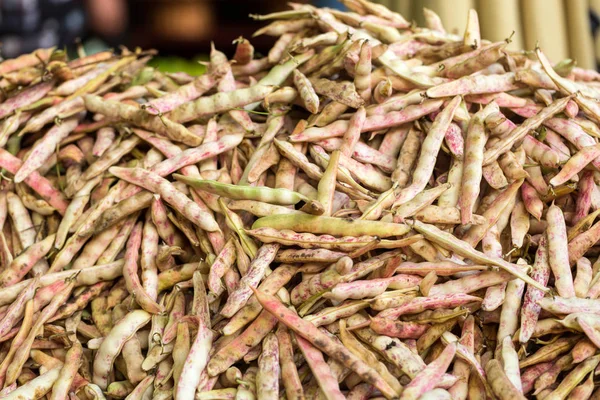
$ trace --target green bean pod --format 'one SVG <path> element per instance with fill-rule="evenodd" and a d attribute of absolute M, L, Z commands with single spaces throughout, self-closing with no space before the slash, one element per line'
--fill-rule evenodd
<path fill-rule="evenodd" d="M 178 180 L 194 188 L 214 194 L 235 200 L 252 200 L 279 205 L 294 205 L 301 201 L 310 202 L 311 200 L 305 196 L 297 192 L 282 188 L 276 189 L 264 187 L 241 186 L 223 183 L 212 180 L 205 180 L 174 174 L 173 176 Z"/>
<path fill-rule="evenodd" d="M 407 224 L 390 223 L 378 221 L 353 220 L 322 216 L 289 214 L 287 215 L 276 215 L 263 217 L 254 222 L 252 229 L 255 229 L 267 227 L 281 230 L 287 229 L 299 232 L 317 233 L 344 236 L 375 235 L 381 237 L 400 236 L 410 232 L 410 228 Z"/>

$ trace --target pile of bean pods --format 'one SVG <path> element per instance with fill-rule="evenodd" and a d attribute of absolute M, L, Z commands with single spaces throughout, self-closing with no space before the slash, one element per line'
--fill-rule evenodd
<path fill-rule="evenodd" d="M 518 52 L 507 50 L 508 39 L 495 44 L 480 38 L 477 14 L 472 10 L 463 36 L 446 32 L 437 14 L 425 9 L 427 27 L 419 29 L 383 6 L 363 0 L 343 0 L 349 12 L 292 3 L 289 11 L 251 17 L 269 23 L 255 34 L 275 37 L 268 55 L 258 56 L 249 40 L 240 37 L 232 59 L 213 47 L 205 75 L 164 74 L 146 65 L 153 51 L 102 52 L 69 60 L 63 51 L 45 48 L 0 64 L 0 399 L 371 399 L 431 400 L 600 399 L 600 244 L 600 74 L 577 67 L 571 59 L 552 65 L 541 50 Z"/>

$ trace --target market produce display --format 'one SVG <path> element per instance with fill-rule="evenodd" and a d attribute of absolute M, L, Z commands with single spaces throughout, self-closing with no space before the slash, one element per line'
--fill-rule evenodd
<path fill-rule="evenodd" d="M 477 14 L 471 11 L 463 36 L 446 32 L 437 14 L 425 9 L 427 27 L 419 28 L 383 6 L 363 0 L 343 0 L 349 12 L 292 3 L 290 11 L 251 16 L 266 23 L 256 34 L 276 37 L 269 53 L 259 57 L 248 39 L 239 38 L 232 59 L 212 47 L 205 75 L 166 74 L 147 66 L 153 51 L 103 52 L 69 60 L 61 50 L 43 49 L 0 64 L 0 399 L 376 399 L 600 399 L 600 365 L 600 204 L 600 75 L 568 60 L 552 64 L 540 48 L 526 52 L 507 51 L 507 41 L 492 43 L 480 38 Z"/>

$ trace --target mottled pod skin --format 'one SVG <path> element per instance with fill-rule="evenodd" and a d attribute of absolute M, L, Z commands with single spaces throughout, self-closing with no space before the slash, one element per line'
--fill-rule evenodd
<path fill-rule="evenodd" d="M 573 60 L 552 64 L 539 47 L 529 55 L 506 50 L 510 40 L 491 42 L 482 37 L 477 11 L 469 10 L 463 32 L 449 33 L 435 11 L 424 9 L 425 28 L 414 27 L 397 12 L 368 0 L 342 0 L 344 11 L 290 2 L 290 9 L 251 17 L 265 23 L 254 34 L 274 37 L 271 49 L 260 55 L 247 38 L 238 37 L 229 56 L 211 45 L 205 73 L 163 72 L 147 64 L 156 51 L 120 48 L 70 60 L 65 52 L 51 47 L 0 62 L 0 343 L 0 398 L 232 399 L 359 399 L 380 398 L 410 400 L 520 399 L 532 395 L 545 400 L 594 399 L 594 374 L 600 362 L 600 263 L 597 259 L 600 239 L 600 143 L 600 73 L 575 67 Z"/>

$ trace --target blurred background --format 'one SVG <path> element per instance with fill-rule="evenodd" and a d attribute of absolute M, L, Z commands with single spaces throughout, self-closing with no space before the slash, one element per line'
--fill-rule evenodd
<path fill-rule="evenodd" d="M 576 59 L 580 67 L 597 69 L 600 58 L 600 32 L 599 28 L 600 0 L 383 0 L 378 2 L 386 5 L 402 13 L 407 19 L 416 21 L 419 25 L 423 24 L 422 8 L 427 7 L 437 12 L 443 20 L 447 30 L 462 33 L 466 24 L 467 12 L 472 7 L 478 11 L 482 38 L 497 41 L 510 36 L 511 32 L 516 31 L 510 47 L 514 49 L 533 49 L 538 41 L 548 58 L 556 62 L 566 58 Z"/>
<path fill-rule="evenodd" d="M 191 73 L 198 72 L 203 68 L 193 61 L 205 58 L 212 40 L 219 49 L 231 55 L 235 49 L 232 41 L 241 35 L 248 38 L 263 24 L 249 19 L 248 14 L 264 14 L 288 8 L 285 1 L 277 0 L 0 0 L 0 55 L 4 58 L 11 58 L 41 47 L 59 46 L 74 51 L 79 40 L 90 53 L 109 47 L 116 48 L 120 45 L 158 49 L 160 56 L 154 64 L 165 71 L 184 70 Z M 599 26 L 600 0 L 377 0 L 381 3 L 403 14 L 405 18 L 423 24 L 423 6 L 432 9 L 440 15 L 447 30 L 462 33 L 466 23 L 467 11 L 474 7 L 479 14 L 482 37 L 492 40 L 501 40 L 515 33 L 511 47 L 515 49 L 532 49 L 538 41 L 548 56 L 555 62 L 569 57 L 577 60 L 579 66 L 597 69 L 600 58 L 600 33 Z M 258 53 L 265 54 L 276 38 L 262 36 L 251 40 Z M 296 2 L 345 9 L 335 0 L 296 0 Z"/>

